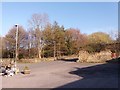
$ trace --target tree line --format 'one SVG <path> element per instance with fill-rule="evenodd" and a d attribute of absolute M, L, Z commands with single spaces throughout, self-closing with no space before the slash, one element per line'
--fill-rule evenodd
<path fill-rule="evenodd" d="M 115 40 L 112 39 L 109 34 L 102 32 L 96 32 L 89 35 L 85 34 L 80 32 L 80 29 L 72 28 L 65 29 L 63 25 L 60 26 L 55 20 L 53 24 L 52 25 L 49 21 L 48 15 L 46 14 L 33 14 L 31 18 L 28 22 L 29 26 L 28 26 L 27 30 L 22 26 L 19 25 L 18 30 L 18 44 L 17 42 L 19 52 L 18 57 L 19 59 L 24 58 L 33 58 L 52 57 L 60 57 L 64 55 L 71 55 L 75 54 L 77 55 L 80 50 L 84 49 L 90 52 L 95 52 L 103 49 L 105 48 L 100 45 L 107 43 L 111 43 L 114 42 L 119 41 L 119 39 Z M 14 58 L 15 56 L 16 42 L 15 37 L 16 39 L 16 28 L 14 25 L 4 37 L 0 37 L 2 41 L 1 42 L 1 48 L 2 54 L 0 57 L 5 58 Z"/>

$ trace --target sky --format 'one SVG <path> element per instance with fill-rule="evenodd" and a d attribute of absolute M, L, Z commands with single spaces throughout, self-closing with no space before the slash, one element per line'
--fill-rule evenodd
<path fill-rule="evenodd" d="M 80 29 L 81 33 L 91 34 L 91 33 L 100 31 L 104 32 L 109 33 L 112 31 L 116 31 L 118 27 L 118 3 L 116 2 L 2 2 L 2 36 L 4 36 L 8 33 L 9 29 L 13 27 L 16 24 L 22 25 L 27 31 L 28 25 L 28 20 L 30 20 L 32 15 L 35 13 L 47 13 L 49 17 L 50 23 L 52 23 L 55 21 L 57 21 L 59 25 L 64 25 L 65 28 L 76 28 Z"/>

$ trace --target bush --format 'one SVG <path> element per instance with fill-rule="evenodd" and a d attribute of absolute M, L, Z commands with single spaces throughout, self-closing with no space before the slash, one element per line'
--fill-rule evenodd
<path fill-rule="evenodd" d="M 26 74 L 30 74 L 30 70 L 26 65 L 23 70 L 23 73 Z"/>
<path fill-rule="evenodd" d="M 24 55 L 20 53 L 18 56 L 19 60 L 20 59 L 24 58 Z"/>
<path fill-rule="evenodd" d="M 94 53 L 99 52 L 103 50 L 105 50 L 105 46 L 100 43 L 92 43 L 90 44 L 89 44 L 84 47 L 83 46 L 83 50 L 84 50 L 90 53 Z"/>
<path fill-rule="evenodd" d="M 28 66 L 26 66 L 25 65 L 24 70 L 29 70 Z"/>

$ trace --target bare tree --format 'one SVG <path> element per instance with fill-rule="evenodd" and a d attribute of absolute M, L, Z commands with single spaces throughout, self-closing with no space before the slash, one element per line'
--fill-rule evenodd
<path fill-rule="evenodd" d="M 5 43 L 4 37 L 0 36 L 0 58 L 2 58 L 2 52 L 4 48 L 5 50 L 5 45 L 4 41 Z"/>
<path fill-rule="evenodd" d="M 12 50 L 10 51 L 14 52 L 15 48 L 16 39 L 15 41 L 16 35 L 15 36 L 16 32 L 16 28 L 14 27 L 12 27 L 9 31 L 7 35 L 5 36 L 6 46 L 7 50 Z M 18 44 L 17 42 L 18 46 L 18 50 L 21 48 L 26 47 L 27 42 L 26 44 L 27 38 L 27 33 L 23 27 L 21 26 L 19 26 L 18 33 Z"/>
<path fill-rule="evenodd" d="M 115 30 L 111 30 L 108 34 L 109 34 L 113 41 L 115 41 L 118 37 L 119 31 Z"/>
<path fill-rule="evenodd" d="M 30 26 L 33 30 L 33 34 L 35 38 L 36 43 L 38 50 L 38 58 L 41 58 L 43 46 L 44 46 L 44 43 L 42 31 L 43 31 L 48 22 L 48 15 L 46 14 L 36 14 L 38 13 L 32 15 L 31 20 L 29 20 L 29 24 Z"/>

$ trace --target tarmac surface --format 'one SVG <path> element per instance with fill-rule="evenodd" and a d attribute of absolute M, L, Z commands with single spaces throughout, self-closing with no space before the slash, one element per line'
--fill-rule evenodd
<path fill-rule="evenodd" d="M 24 67 L 24 66 L 28 66 L 30 68 L 31 72 L 30 74 L 26 75 L 20 73 L 16 75 L 7 77 L 2 76 L 2 88 L 118 88 L 118 64 L 116 63 L 81 63 L 77 63 L 73 61 L 52 61 L 50 62 L 43 62 L 31 64 L 18 64 L 16 65 L 20 68 L 20 72 Z"/>

